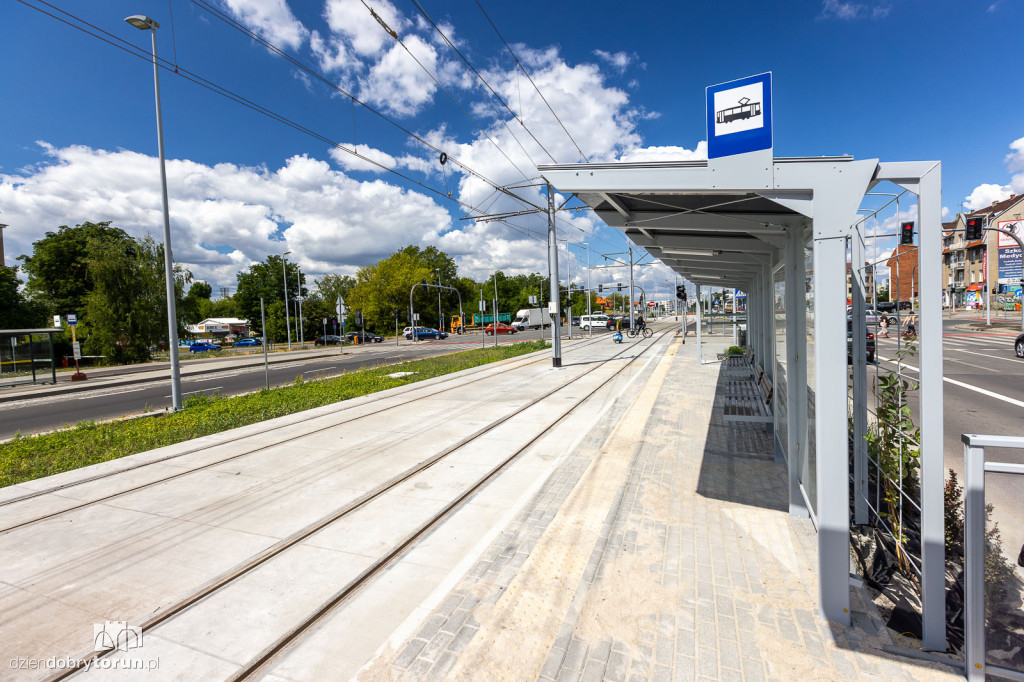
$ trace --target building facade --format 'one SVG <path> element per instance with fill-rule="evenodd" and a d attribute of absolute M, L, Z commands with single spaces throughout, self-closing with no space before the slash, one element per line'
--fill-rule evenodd
<path fill-rule="evenodd" d="M 1020 295 L 1019 273 L 1021 269 L 1019 248 L 1003 239 L 1001 246 L 998 232 L 985 231 L 981 240 L 966 241 L 963 231 L 968 217 L 983 217 L 986 226 L 1005 226 L 1024 222 L 1024 196 L 1011 195 L 1008 199 L 994 203 L 988 207 L 967 213 L 958 214 L 956 220 L 943 224 L 943 258 L 944 306 L 981 307 L 986 299 L 986 290 L 993 295 Z M 999 273 L 1001 261 L 1005 272 Z"/>

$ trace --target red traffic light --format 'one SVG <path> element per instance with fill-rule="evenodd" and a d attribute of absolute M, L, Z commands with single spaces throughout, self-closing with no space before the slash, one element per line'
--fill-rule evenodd
<path fill-rule="evenodd" d="M 910 221 L 900 223 L 900 245 L 913 245 L 914 222 Z"/>
<path fill-rule="evenodd" d="M 966 220 L 965 237 L 966 241 L 974 241 L 982 238 L 983 228 L 983 217 L 971 217 Z"/>

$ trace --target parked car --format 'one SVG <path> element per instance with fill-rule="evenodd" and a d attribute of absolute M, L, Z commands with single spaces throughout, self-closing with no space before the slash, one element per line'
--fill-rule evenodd
<path fill-rule="evenodd" d="M 502 334 L 513 334 L 517 331 L 515 327 L 500 322 L 496 324 L 490 324 L 485 328 L 485 332 L 487 335 Z"/>
<path fill-rule="evenodd" d="M 221 350 L 221 346 L 216 344 L 205 342 L 194 342 L 189 347 L 189 352 L 194 354 L 195 353 L 210 351 L 217 351 Z"/>
<path fill-rule="evenodd" d="M 423 327 L 416 327 L 415 330 L 415 338 L 419 340 L 428 339 L 444 339 L 448 337 L 448 334 L 442 331 L 435 329 Z M 411 331 L 404 336 L 408 340 L 412 340 L 414 336 L 413 332 Z"/>
<path fill-rule="evenodd" d="M 580 326 L 581 317 L 579 316 L 572 316 L 571 319 L 571 325 L 578 326 Z"/>
<path fill-rule="evenodd" d="M 589 331 L 593 327 L 605 326 L 610 318 L 604 314 L 593 314 L 591 315 L 580 316 L 578 324 L 585 331 Z"/>
<path fill-rule="evenodd" d="M 355 343 L 358 337 L 360 343 L 369 343 L 374 342 L 379 343 L 383 341 L 383 337 L 374 334 L 370 332 L 354 331 L 345 334 L 345 339 L 350 342 Z"/>
<path fill-rule="evenodd" d="M 621 320 L 621 329 L 626 330 L 630 328 L 630 318 L 627 316 L 615 316 L 608 319 L 605 327 L 609 330 L 615 330 L 619 320 Z"/>
<path fill-rule="evenodd" d="M 412 333 L 413 327 L 404 327 L 402 331 L 402 336 L 407 337 Z"/>
<path fill-rule="evenodd" d="M 1024 334 L 1022 334 L 1017 337 L 1014 345 L 1016 357 L 1020 358 L 1024 358 Z"/>
<path fill-rule="evenodd" d="M 871 331 L 866 331 L 866 358 L 868 362 L 874 362 L 876 350 L 876 343 L 875 336 Z M 848 319 L 847 324 L 848 358 L 848 362 L 852 362 L 852 349 L 853 345 L 852 324 L 852 320 Z"/>
<path fill-rule="evenodd" d="M 247 338 L 236 341 L 233 345 L 233 347 L 245 347 L 262 346 L 262 340 L 259 338 L 252 337 L 254 338 Z"/>
<path fill-rule="evenodd" d="M 325 336 L 320 336 L 315 338 L 314 343 L 315 346 L 340 345 L 344 342 L 342 336 L 332 335 L 327 335 Z"/>

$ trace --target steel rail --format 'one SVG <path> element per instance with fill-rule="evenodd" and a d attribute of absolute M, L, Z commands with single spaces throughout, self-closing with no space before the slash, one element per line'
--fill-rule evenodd
<path fill-rule="evenodd" d="M 212 594 L 222 589 L 338 520 L 363 507 L 472 442 L 558 392 L 570 386 L 604 366 L 602 362 L 586 370 L 571 380 L 548 391 L 511 412 L 495 420 L 440 452 L 402 472 L 324 517 L 281 540 L 219 576 L 209 581 L 191 594 L 157 612 L 137 625 L 145 632 L 175 617 Z M 406 548 L 434 527 L 471 494 L 477 491 L 540 438 L 557 425 L 569 414 L 609 382 L 603 382 L 597 387 L 575 402 L 525 445 L 506 459 L 419 528 L 404 539 L 384 557 L 378 560 L 318 608 L 315 614 L 282 637 L 247 664 L 230 679 L 245 679 L 271 661 L 308 628 L 315 624 L 404 552 Z M 68 678 L 85 669 L 86 663 L 100 659 L 117 650 L 91 651 L 75 658 L 81 662 L 79 666 L 60 671 L 47 678 L 45 682 L 57 682 Z M 663 332 L 612 375 L 616 377 L 673 329 Z M 607 359 L 612 361 L 636 346 L 627 346 Z"/>
<path fill-rule="evenodd" d="M 0 529 L 1 534 L 101 502 L 225 463 L 364 418 L 377 415 L 384 411 L 401 407 L 403 403 L 382 407 L 369 414 L 363 414 L 328 424 L 300 435 L 291 436 L 193 468 L 73 506 L 42 516 Z M 212 446 L 208 444 L 110 472 L 32 492 L 0 502 L 1 507 L 110 477 L 191 454 L 228 444 L 224 442 Z M 511 363 L 506 367 L 465 382 L 464 386 L 532 364 L 544 362 L 546 357 L 519 363 Z M 346 412 L 364 407 L 372 402 L 394 398 L 393 394 L 388 396 L 381 396 L 359 404 L 344 407 L 338 412 Z M 246 438 L 260 435 L 276 430 L 281 426 L 273 426 L 250 433 Z M 301 419 L 289 425 L 305 423 L 329 415 L 316 415 Z M 422 387 L 413 383 L 409 390 L 400 392 L 401 397 Z M 433 387 L 459 380 L 453 377 L 431 385 Z M 419 397 L 429 397 L 443 392 L 448 389 L 438 389 Z M 597 339 L 586 344 L 597 343 Z"/>

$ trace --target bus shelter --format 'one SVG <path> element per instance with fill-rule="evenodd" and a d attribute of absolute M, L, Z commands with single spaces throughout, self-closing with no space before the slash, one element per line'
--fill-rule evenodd
<path fill-rule="evenodd" d="M 885 181 L 917 195 L 920 298 L 919 320 L 920 444 L 920 574 L 924 647 L 945 650 L 945 622 L 941 312 L 941 167 L 939 162 L 887 162 L 840 157 L 774 158 L 769 150 L 709 161 L 541 165 L 538 171 L 556 192 L 576 195 L 610 226 L 624 231 L 628 239 L 698 286 L 737 288 L 747 293 L 748 345 L 773 382 L 772 408 L 776 452 L 786 460 L 790 514 L 810 517 L 818 533 L 819 612 L 824 619 L 847 626 L 850 622 L 850 523 L 866 523 L 871 511 L 868 477 L 869 459 L 865 439 L 873 402 L 866 381 L 864 267 L 849 267 L 849 263 L 864 264 L 864 238 L 858 227 L 858 213 L 867 193 Z M 848 278 L 852 291 L 848 332 Z"/>
<path fill-rule="evenodd" d="M 39 328 L 35 329 L 20 329 L 0 330 L 0 386 L 44 382 L 40 377 L 48 377 L 51 383 L 56 383 L 56 362 L 54 352 L 53 335 L 64 331 L 59 328 Z"/>

